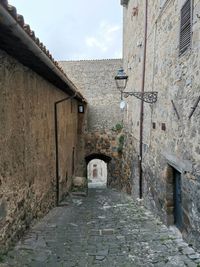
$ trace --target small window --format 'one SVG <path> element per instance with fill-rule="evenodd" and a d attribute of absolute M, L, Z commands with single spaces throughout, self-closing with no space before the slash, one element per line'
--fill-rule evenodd
<path fill-rule="evenodd" d="M 181 10 L 180 29 L 180 38 L 179 49 L 179 53 L 180 55 L 184 53 L 187 49 L 191 47 L 192 26 L 192 0 L 187 0 L 183 6 Z"/>

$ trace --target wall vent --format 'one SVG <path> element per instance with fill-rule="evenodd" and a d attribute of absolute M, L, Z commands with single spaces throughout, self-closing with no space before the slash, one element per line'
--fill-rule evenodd
<path fill-rule="evenodd" d="M 179 49 L 179 53 L 180 55 L 184 53 L 187 49 L 191 47 L 192 27 L 192 0 L 187 0 L 183 6 L 181 10 L 180 27 L 180 36 Z"/>
<path fill-rule="evenodd" d="M 121 0 L 121 5 L 125 7 L 126 7 L 129 1 L 130 0 Z"/>
<path fill-rule="evenodd" d="M 164 131 L 166 131 L 166 124 L 164 123 L 161 124 L 161 129 Z"/>

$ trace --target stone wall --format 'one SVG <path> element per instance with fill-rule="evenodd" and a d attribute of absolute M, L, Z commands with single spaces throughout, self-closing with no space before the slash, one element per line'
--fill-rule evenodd
<path fill-rule="evenodd" d="M 105 155 L 111 158 L 111 160 L 108 164 L 108 170 L 107 185 L 113 187 L 120 189 L 122 188 L 121 181 L 121 158 L 122 154 L 120 150 L 119 151 L 120 145 L 119 140 L 121 135 L 122 137 L 123 135 L 124 134 L 120 131 L 109 131 L 111 132 L 106 131 L 98 132 L 94 132 L 85 134 L 85 155 L 87 156 L 95 154 L 100 155 Z M 85 164 L 85 171 L 87 166 Z"/>
<path fill-rule="evenodd" d="M 55 145 L 55 134 L 54 103 L 68 96 L 29 69 L 21 65 L 14 59 L 0 50 L 0 152 L 0 251 L 4 250 L 13 242 L 18 239 L 25 230 L 31 224 L 33 220 L 44 215 L 56 202 L 56 180 Z M 68 192 L 71 185 L 72 169 L 72 161 L 73 147 L 76 162 L 77 124 L 77 104 L 75 100 L 60 103 L 58 106 L 58 130 L 60 193 L 60 198 Z"/>
<path fill-rule="evenodd" d="M 107 60 L 94 60 L 72 61 L 63 61 L 59 62 L 60 65 L 70 78 L 76 85 L 87 100 L 88 104 L 88 114 L 87 118 L 88 122 L 88 131 L 92 132 L 93 131 L 108 129 L 110 130 L 112 128 L 121 121 L 121 115 L 119 106 L 120 100 L 120 95 L 117 90 L 114 78 L 118 70 L 122 64 L 122 59 L 109 59 Z"/>
<path fill-rule="evenodd" d="M 189 115 L 191 110 L 199 96 L 200 87 L 199 82 L 200 76 L 199 72 L 200 60 L 200 21 L 195 14 L 200 14 L 200 0 L 194 0 L 192 35 L 192 46 L 183 55 L 179 56 L 180 10 L 185 0 L 169 0 L 160 8 L 160 0 L 149 0 L 147 46 L 147 57 L 145 87 L 145 91 L 158 91 L 158 101 L 154 104 L 145 104 L 144 112 L 143 167 L 144 180 L 143 189 L 145 204 L 161 217 L 165 223 L 174 224 L 174 199 L 173 194 L 174 186 L 173 169 L 178 170 L 181 174 L 181 184 L 183 223 L 182 232 L 184 237 L 192 244 L 199 246 L 200 242 L 200 207 L 199 200 L 200 178 L 200 141 L 199 137 L 200 129 L 199 123 L 200 119 L 200 106 L 199 104 L 190 120 Z M 123 47 L 124 59 L 124 68 L 129 77 L 127 89 L 136 91 L 140 91 L 142 82 L 142 69 L 145 1 L 129 0 L 127 5 L 124 9 L 124 43 Z M 126 127 L 133 142 L 133 148 L 131 152 L 128 145 L 123 157 L 127 159 L 135 159 L 133 163 L 134 168 L 129 176 L 132 186 L 132 193 L 135 198 L 139 197 L 138 190 L 139 179 L 138 168 L 140 115 L 140 100 L 129 96 L 128 100 L 127 121 Z M 172 101 L 175 105 L 180 118 L 176 114 Z"/>
<path fill-rule="evenodd" d="M 117 90 L 114 78 L 118 70 L 122 64 L 122 59 L 109 59 L 107 60 L 65 61 L 59 63 L 69 77 L 80 90 L 80 91 L 87 100 L 87 111 L 85 115 L 87 127 L 83 138 L 79 139 L 79 150 L 82 155 L 83 152 L 81 167 L 79 166 L 79 176 L 85 176 L 87 169 L 83 158 L 91 154 L 103 154 L 112 158 L 112 160 L 108 165 L 108 185 L 122 189 L 121 168 L 121 159 L 122 153 L 118 151 L 119 145 L 119 137 L 124 134 L 116 129 L 116 125 L 122 125 L 122 114 L 119 107 L 120 99 L 120 94 Z"/>

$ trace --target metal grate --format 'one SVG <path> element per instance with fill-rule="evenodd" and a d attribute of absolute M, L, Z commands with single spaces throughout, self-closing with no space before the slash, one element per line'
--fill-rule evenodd
<path fill-rule="evenodd" d="M 180 34 L 180 38 L 179 51 L 180 55 L 184 53 L 191 45 L 192 26 L 192 0 L 187 0 L 183 6 L 181 10 L 181 17 Z"/>

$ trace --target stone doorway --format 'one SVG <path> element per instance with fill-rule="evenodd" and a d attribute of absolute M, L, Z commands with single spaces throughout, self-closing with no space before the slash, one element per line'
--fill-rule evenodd
<path fill-rule="evenodd" d="M 173 169 L 173 191 L 174 209 L 174 223 L 177 228 L 181 231 L 182 229 L 182 197 L 181 180 L 181 173 L 179 172 L 175 169 Z"/>
<path fill-rule="evenodd" d="M 181 178 L 181 174 L 177 169 L 170 165 L 167 166 L 166 187 L 166 204 L 167 220 L 167 224 L 170 225 L 175 225 L 181 232 L 182 230 L 182 223 L 183 225 L 182 218 L 182 197 Z"/>

